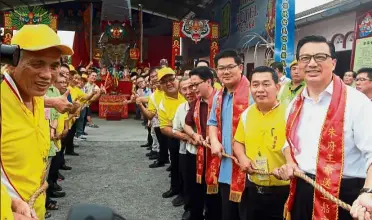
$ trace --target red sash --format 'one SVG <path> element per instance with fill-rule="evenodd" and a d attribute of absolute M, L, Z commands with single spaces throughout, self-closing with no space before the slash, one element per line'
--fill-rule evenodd
<path fill-rule="evenodd" d="M 343 130 L 344 126 L 344 117 L 346 105 L 346 86 L 338 76 L 334 75 L 333 78 L 333 89 L 332 98 L 321 133 L 318 149 L 316 176 L 316 182 L 321 185 L 334 196 L 338 199 L 340 188 L 344 163 L 344 134 Z M 287 121 L 286 134 L 289 145 L 290 145 L 291 155 L 296 163 L 294 155 L 299 150 L 297 134 L 296 133 L 299 122 L 299 117 L 303 105 L 304 99 L 301 94 L 296 98 Z M 338 209 L 337 205 L 323 196 L 315 189 L 314 196 L 314 202 L 313 215 L 312 219 L 317 220 L 325 219 L 332 220 L 338 220 Z M 293 205 L 296 188 L 297 179 L 293 179 L 290 184 L 290 194 L 285 206 L 284 216 L 288 219 L 290 219 L 290 215 Z"/>
<path fill-rule="evenodd" d="M 240 82 L 233 94 L 233 110 L 232 129 L 233 127 L 232 135 L 234 136 L 236 130 L 239 122 L 240 116 L 244 110 L 248 108 L 249 104 L 249 97 L 250 93 L 249 88 L 250 84 L 248 79 L 243 75 Z M 230 193 L 229 200 L 236 202 L 241 202 L 241 197 L 245 187 L 246 174 L 241 171 L 240 167 L 233 163 L 232 172 L 232 181 L 230 187 Z M 222 125 L 221 113 L 223 102 L 223 94 L 224 88 L 222 88 L 218 94 L 216 105 L 216 110 L 218 129 L 218 139 L 222 144 L 222 133 L 221 135 Z M 209 168 L 211 169 L 209 178 L 206 179 L 209 181 L 213 181 L 217 182 L 220 168 L 220 164 L 221 160 L 217 157 L 213 157 L 211 161 L 211 165 Z"/>
<path fill-rule="evenodd" d="M 212 157 L 210 149 L 206 148 L 206 151 L 204 151 L 204 147 L 202 146 L 198 146 L 197 154 L 196 169 L 196 179 L 197 183 L 202 184 L 202 178 L 204 166 L 204 152 L 207 152 L 206 153 L 206 167 L 210 167 L 210 158 L 213 158 Z M 197 133 L 201 135 L 202 133 L 200 122 L 200 108 L 201 98 L 198 98 L 196 102 L 194 111 L 194 115 L 193 115 L 197 131 Z M 207 194 L 216 194 L 218 191 L 218 184 L 210 184 L 212 185 L 207 184 Z M 207 118 L 209 118 L 210 113 L 214 96 L 216 92 L 215 88 L 208 101 L 208 114 Z M 206 169 L 206 173 L 205 176 L 210 176 L 209 169 Z M 208 128 L 206 131 L 206 136 L 208 136 Z"/>

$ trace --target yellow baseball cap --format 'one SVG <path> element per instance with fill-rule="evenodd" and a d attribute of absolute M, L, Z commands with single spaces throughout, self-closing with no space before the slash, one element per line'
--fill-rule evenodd
<path fill-rule="evenodd" d="M 88 77 L 88 75 L 86 74 L 82 74 L 82 78 L 87 79 Z"/>
<path fill-rule="evenodd" d="M 296 60 L 295 60 L 290 64 L 290 68 L 294 65 L 298 65 L 298 61 Z"/>
<path fill-rule="evenodd" d="M 70 71 L 75 71 L 75 70 L 74 66 L 70 64 L 69 67 Z"/>
<path fill-rule="evenodd" d="M 165 68 L 161 68 L 158 72 L 158 80 L 161 80 L 164 76 L 169 75 L 175 75 L 175 74 L 174 70 L 168 67 L 163 67 Z"/>
<path fill-rule="evenodd" d="M 19 45 L 21 49 L 29 51 L 37 51 L 49 48 L 55 47 L 59 49 L 62 53 L 62 55 L 72 55 L 73 51 L 70 47 L 61 44 L 61 40 L 55 31 L 48 26 L 44 24 L 40 24 L 36 25 L 25 25 L 12 37 L 11 44 Z"/>

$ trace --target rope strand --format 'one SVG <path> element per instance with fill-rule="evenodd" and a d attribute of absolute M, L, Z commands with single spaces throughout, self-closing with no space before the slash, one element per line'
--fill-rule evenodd
<path fill-rule="evenodd" d="M 351 208 L 352 207 L 348 204 L 335 197 L 320 185 L 314 180 L 307 176 L 303 173 L 294 171 L 294 176 L 295 176 L 302 179 L 311 185 L 322 194 L 340 207 L 350 212 Z M 240 166 L 236 157 L 229 155 L 224 152 L 222 152 L 222 157 L 233 159 L 231 160 L 239 166 Z M 275 175 L 271 172 L 267 172 L 262 170 L 255 170 L 253 171 L 257 174 L 264 175 L 270 175 L 274 176 Z M 203 145 L 204 146 L 208 148 L 211 149 L 211 146 L 205 141 L 204 140 Z"/>

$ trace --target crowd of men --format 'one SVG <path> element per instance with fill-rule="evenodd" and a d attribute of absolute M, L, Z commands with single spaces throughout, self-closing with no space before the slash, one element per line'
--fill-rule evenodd
<path fill-rule="evenodd" d="M 150 151 L 147 156 L 156 161 L 148 166 L 155 169 L 169 163 L 170 188 L 161 196 L 165 199 L 175 197 L 172 201 L 173 206 L 184 206 L 183 219 L 197 220 L 208 219 L 212 220 L 285 219 L 289 220 L 326 219 L 332 220 L 361 219 L 370 220 L 372 209 L 372 133 L 369 128 L 372 123 L 372 68 L 364 68 L 355 73 L 345 74 L 344 81 L 333 73 L 337 62 L 334 45 L 321 36 L 307 36 L 300 40 L 297 46 L 296 59 L 290 65 L 292 80 L 287 78 L 280 63 L 255 68 L 248 78 L 244 76 L 242 59 L 235 50 L 223 50 L 215 58 L 216 69 L 209 68 L 209 62 L 199 62 L 195 68 L 180 77 L 164 61 L 160 66 L 148 70 L 148 84 L 145 77 L 136 76 L 136 86 L 133 97 L 125 103 L 135 102 L 149 129 L 149 143 L 145 145 Z M 3 70 L 5 79 L 1 86 L 1 219 L 43 219 L 51 216 L 45 211 L 59 208 L 50 197 L 61 197 L 65 194 L 56 181 L 63 178 L 58 169 L 72 169 L 65 164 L 64 155 L 79 156 L 75 151 L 74 138 L 84 140 L 84 125 L 88 118 L 86 107 L 104 91 L 94 84 L 95 72 L 90 73 L 87 84 L 83 86 L 82 79 L 84 69 L 80 68 L 76 71 L 60 61 L 61 55 L 70 55 L 74 52 L 69 48 L 60 44 L 60 40 L 54 31 L 45 25 L 26 25 L 12 38 L 12 44 L 18 44 L 22 50 L 21 58 L 17 67 L 6 66 Z M 295 173 L 303 173 L 314 180 L 332 195 L 351 205 L 351 212 L 340 208 L 302 179 L 296 177 Z M 32 208 L 27 204 L 35 192 L 44 185 L 46 180 L 49 186 L 47 192 L 38 196 Z M 257 175 L 258 171 L 271 172 L 275 175 Z"/>
<path fill-rule="evenodd" d="M 186 72 L 182 78 L 178 78 L 173 70 L 164 66 L 150 70 L 151 84 L 155 90 L 148 98 L 137 97 L 136 102 L 145 118 L 151 121 L 152 138 L 157 140 L 142 146 L 152 150 L 146 155 L 156 160 L 149 168 L 163 167 L 170 162 L 169 168 L 171 181 L 169 190 L 163 193 L 163 198 L 174 198 L 171 203 L 175 206 L 184 206 L 183 219 L 243 220 L 250 219 L 348 219 L 370 219 L 371 185 L 372 134 L 367 127 L 372 121 L 372 68 L 364 68 L 355 73 L 345 73 L 344 82 L 333 73 L 337 61 L 334 46 L 320 36 L 308 36 L 299 41 L 296 59 L 290 65 L 291 80 L 285 76 L 283 64 L 276 62 L 269 67 L 263 66 L 255 68 L 248 79 L 242 74 L 242 60 L 235 50 L 226 50 L 215 56 L 216 72 L 207 65 Z M 295 171 L 304 173 L 326 189 L 335 197 L 353 205 L 351 213 L 342 209 L 314 189 L 310 184 L 294 176 Z M 272 172 L 275 176 L 257 175 L 257 170 Z M 223 84 L 223 89 L 214 88 L 215 78 Z M 234 155 L 232 159 L 222 155 Z"/>

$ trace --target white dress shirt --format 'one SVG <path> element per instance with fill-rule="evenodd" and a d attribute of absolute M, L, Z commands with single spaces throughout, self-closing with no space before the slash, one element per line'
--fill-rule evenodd
<path fill-rule="evenodd" d="M 372 161 L 372 103 L 364 94 L 351 87 L 347 86 L 347 91 L 344 128 L 344 161 L 343 178 L 366 178 L 366 172 Z M 322 127 L 330 104 L 333 91 L 333 82 L 320 94 L 318 102 L 316 102 L 309 97 L 306 86 L 301 95 L 304 97 L 304 101 L 300 116 L 297 132 L 299 140 L 299 147 L 301 150 L 295 157 L 300 169 L 311 174 L 316 174 L 318 148 Z M 293 100 L 288 107 L 287 112 L 287 118 L 291 109 L 295 100 Z M 287 142 L 285 147 L 288 147 Z"/>
<path fill-rule="evenodd" d="M 186 116 L 190 108 L 189 103 L 187 102 L 180 104 L 175 114 L 175 116 L 173 120 L 173 132 L 180 131 L 178 132 L 182 132 L 184 131 L 185 121 Z M 186 150 L 191 153 L 194 154 L 196 154 L 197 150 L 195 146 L 188 143 L 184 141 L 180 141 L 180 148 L 179 153 L 182 154 L 186 154 Z"/>

